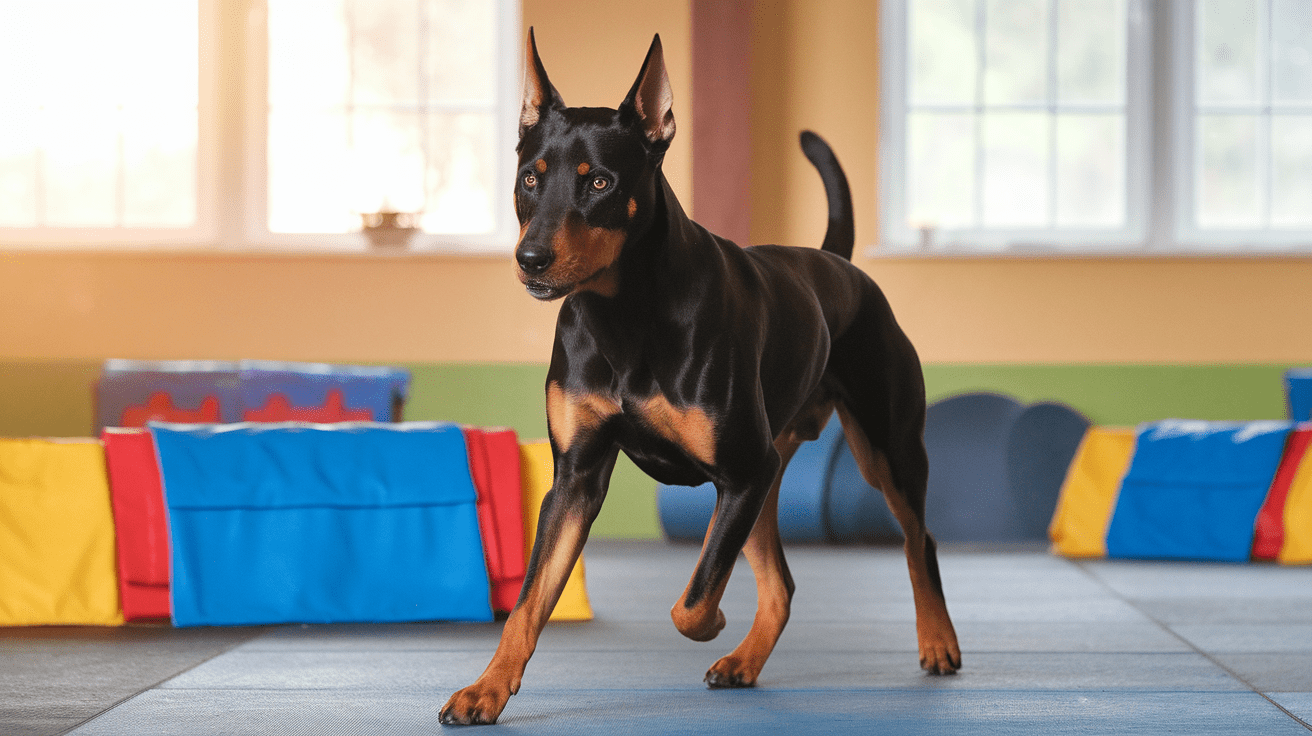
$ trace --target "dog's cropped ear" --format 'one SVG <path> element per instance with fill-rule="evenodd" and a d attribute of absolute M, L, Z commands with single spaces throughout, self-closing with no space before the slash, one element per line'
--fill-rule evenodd
<path fill-rule="evenodd" d="M 524 88 L 519 130 L 521 139 L 528 130 L 538 123 L 544 111 L 551 108 L 563 108 L 564 104 L 559 94 L 549 80 L 537 50 L 533 29 L 529 28 L 525 52 Z"/>
<path fill-rule="evenodd" d="M 664 60 L 661 42 L 658 33 L 654 38 L 643 65 L 633 86 L 619 109 L 622 113 L 635 115 L 650 143 L 658 144 L 663 151 L 675 135 L 675 122 L 672 110 L 672 91 Z"/>

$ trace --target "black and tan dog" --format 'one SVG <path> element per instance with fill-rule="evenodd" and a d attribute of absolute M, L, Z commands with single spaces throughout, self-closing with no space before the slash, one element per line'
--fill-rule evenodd
<path fill-rule="evenodd" d="M 923 521 L 928 465 L 923 440 L 925 397 L 920 361 L 876 284 L 849 261 L 853 245 L 852 205 L 845 176 L 827 145 L 811 133 L 802 134 L 803 151 L 822 173 L 831 214 L 823 248 L 737 247 L 687 218 L 662 173 L 662 159 L 675 132 L 671 91 L 658 37 L 654 40 L 635 83 L 618 108 L 568 108 L 549 81 L 529 31 L 515 201 L 521 232 L 516 254 L 520 279 L 532 296 L 546 301 L 563 297 L 546 385 L 546 405 L 555 466 L 554 484 L 545 498 L 525 583 L 492 661 L 476 682 L 451 696 L 440 714 L 443 724 L 493 723 L 519 688 L 524 670 L 606 495 L 614 463 L 620 450 L 661 483 L 694 485 L 711 480 L 719 497 L 695 573 L 671 613 L 677 630 L 696 641 L 712 640 L 726 624 L 719 602 L 740 550 L 756 575 L 759 605 L 752 627 L 738 648 L 712 665 L 704 679 L 712 688 L 753 686 L 788 619 L 794 584 L 786 565 L 777 528 L 777 497 L 783 469 L 801 442 L 815 438 L 835 408 L 865 479 L 882 491 L 902 528 L 915 601 L 921 667 L 935 674 L 953 673 L 962 660 L 942 591 L 934 543 Z"/>

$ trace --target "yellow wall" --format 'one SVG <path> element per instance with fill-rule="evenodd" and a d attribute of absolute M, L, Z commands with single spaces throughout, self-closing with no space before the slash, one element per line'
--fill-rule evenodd
<path fill-rule="evenodd" d="M 0 251 L 0 360 L 97 359 L 110 356 L 146 358 L 239 358 L 423 362 L 546 361 L 557 304 L 537 304 L 516 284 L 508 258 L 322 256 Z M 926 362 L 1312 362 L 1312 320 L 1307 318 L 1312 259 L 862 259 L 858 261 L 880 281 Z M 857 206 L 859 248 L 875 241 L 878 58 L 875 3 L 867 0 L 759 0 L 753 31 L 753 240 L 815 246 L 824 230 L 824 198 L 818 178 L 797 149 L 796 131 L 809 126 L 828 138 L 846 165 Z M 675 93 L 675 113 L 681 127 L 665 167 L 685 207 L 691 208 L 691 39 L 689 1 L 603 2 L 576 0 L 524 0 L 525 26 L 533 24 L 550 77 L 569 104 L 615 106 L 630 87 L 654 31 L 662 35 Z"/>

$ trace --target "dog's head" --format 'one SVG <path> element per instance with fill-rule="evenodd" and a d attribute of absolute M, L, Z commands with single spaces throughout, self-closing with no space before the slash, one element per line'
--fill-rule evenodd
<path fill-rule="evenodd" d="M 675 132 L 671 91 L 659 36 L 655 37 L 633 87 L 618 108 L 568 108 L 548 79 L 530 29 L 527 41 L 523 103 L 519 129 L 519 165 L 513 200 L 521 228 L 516 253 L 519 278 L 533 297 L 548 301 L 586 290 L 613 297 L 618 288 L 618 261 L 627 242 L 650 223 L 656 196 L 656 173 Z"/>

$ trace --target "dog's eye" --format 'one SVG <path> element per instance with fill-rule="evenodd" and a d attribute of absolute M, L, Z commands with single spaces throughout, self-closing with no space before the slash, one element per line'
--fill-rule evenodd
<path fill-rule="evenodd" d="M 536 187 L 537 182 L 537 178 L 535 174 L 530 173 L 523 176 L 523 183 L 526 188 L 531 189 Z"/>
<path fill-rule="evenodd" d="M 593 191 L 600 192 L 605 190 L 609 187 L 610 183 L 605 177 L 595 177 L 590 184 Z"/>

